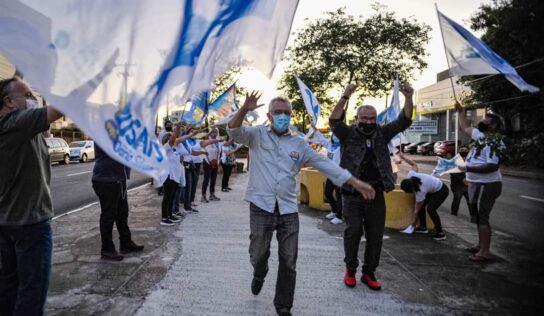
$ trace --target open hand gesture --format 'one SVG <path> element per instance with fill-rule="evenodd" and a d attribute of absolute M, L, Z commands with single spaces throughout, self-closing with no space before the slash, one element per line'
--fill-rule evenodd
<path fill-rule="evenodd" d="M 257 104 L 260 97 L 263 94 L 257 91 L 253 91 L 249 94 L 246 94 L 246 98 L 244 103 L 242 107 L 244 109 L 247 111 L 253 111 L 265 105 L 263 104 Z"/>
<path fill-rule="evenodd" d="M 347 85 L 343 94 L 343 96 L 349 97 L 353 94 L 357 87 L 357 84 L 353 83 L 351 83 Z"/>

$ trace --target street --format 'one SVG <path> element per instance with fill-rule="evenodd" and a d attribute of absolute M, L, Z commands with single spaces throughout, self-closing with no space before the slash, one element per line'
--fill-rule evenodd
<path fill-rule="evenodd" d="M 98 199 L 93 190 L 91 181 L 93 168 L 95 163 L 92 161 L 87 163 L 72 162 L 68 165 L 53 164 L 51 167 L 52 171 L 51 188 L 52 197 L 55 216 L 63 214 L 69 211 L 98 201 Z M 131 178 L 128 182 L 128 189 L 136 187 L 150 181 L 149 177 L 134 171 L 131 172 Z"/>
<path fill-rule="evenodd" d="M 492 226 L 496 233 L 502 233 L 514 236 L 529 244 L 536 246 L 540 249 L 544 249 L 544 232 L 542 229 L 542 223 L 544 223 L 544 197 L 543 192 L 544 184 L 542 181 L 515 177 L 503 176 L 503 181 L 502 194 L 497 200 L 490 216 Z M 418 163 L 419 171 L 430 175 L 435 166 L 430 164 Z M 469 220 L 468 209 L 463 198 L 459 211 L 459 217 Z M 452 199 L 451 190 L 448 198 L 439 210 L 439 212 L 450 212 L 450 207 Z M 406 177 L 407 172 L 409 168 L 406 164 L 402 164 L 399 174 L 399 182 Z M 449 187 L 450 181 L 450 175 L 445 175 L 441 178 Z"/>

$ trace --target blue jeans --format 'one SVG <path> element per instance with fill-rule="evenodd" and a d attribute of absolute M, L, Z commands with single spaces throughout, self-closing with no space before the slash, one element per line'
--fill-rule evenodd
<path fill-rule="evenodd" d="M 44 308 L 51 275 L 51 264 L 53 243 L 50 220 L 35 224 L 22 226 L 0 226 L 0 314 L 5 315 L 43 315 Z"/>

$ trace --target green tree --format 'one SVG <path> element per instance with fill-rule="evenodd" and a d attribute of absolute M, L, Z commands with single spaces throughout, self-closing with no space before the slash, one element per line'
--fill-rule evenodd
<path fill-rule="evenodd" d="M 484 32 L 482 40 L 517 69 L 518 73 L 529 83 L 543 89 L 544 85 L 544 46 L 541 41 L 544 33 L 544 1 L 536 0 L 495 0 L 491 3 L 482 5 L 471 18 L 471 27 L 475 30 Z M 496 75 L 473 81 L 478 78 L 474 76 L 463 78 L 473 90 L 471 101 L 490 108 L 505 118 L 506 131 L 510 144 L 510 162 L 517 163 L 527 163 L 544 167 L 544 134 L 541 127 L 544 120 L 544 96 L 542 92 L 537 94 L 522 93 L 501 75 Z M 511 120 L 519 117 L 521 129 L 516 131 L 511 129 Z"/>
<path fill-rule="evenodd" d="M 213 88 L 210 94 L 210 101 L 213 101 L 220 95 L 229 87 L 233 84 L 236 79 L 240 76 L 245 69 L 238 66 L 233 66 L 233 67 L 215 79 Z M 237 84 L 236 86 L 237 90 L 237 96 L 243 96 L 247 91 L 246 87 L 242 87 Z"/>
<path fill-rule="evenodd" d="M 286 58 L 288 65 L 280 82 L 280 87 L 293 102 L 294 110 L 294 121 L 300 125 L 305 113 L 303 102 L 294 76 L 301 78 L 315 94 L 320 103 L 323 116 L 328 116 L 334 103 L 327 92 L 333 90 L 340 91 L 350 82 L 360 82 L 362 97 L 381 97 L 391 88 L 396 74 L 406 81 L 412 79 L 415 72 L 426 68 L 425 55 L 425 45 L 429 40 L 430 27 L 413 19 L 397 18 L 394 13 L 386 11 L 384 6 L 375 4 L 373 15 L 365 19 L 361 16 L 356 17 L 346 13 L 344 8 L 326 13 L 325 17 L 308 23 L 305 27 L 296 33 L 294 43 L 287 51 Z"/>

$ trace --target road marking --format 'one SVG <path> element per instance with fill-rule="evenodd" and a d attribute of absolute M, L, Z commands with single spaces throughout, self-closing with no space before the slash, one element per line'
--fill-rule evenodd
<path fill-rule="evenodd" d="M 56 220 L 57 219 L 83 210 L 93 206 L 99 203 L 100 202 L 94 202 L 84 206 L 67 212 L 53 217 L 52 220 Z M 150 184 L 146 183 L 128 190 L 127 192 L 131 192 L 139 189 Z"/>
<path fill-rule="evenodd" d="M 544 203 L 544 199 L 532 197 L 530 196 L 520 195 L 520 197 L 526 199 L 535 201 Z"/>
<path fill-rule="evenodd" d="M 66 176 L 69 177 L 79 175 L 89 173 L 93 171 L 91 170 L 87 171 L 77 173 L 69 174 Z"/>

